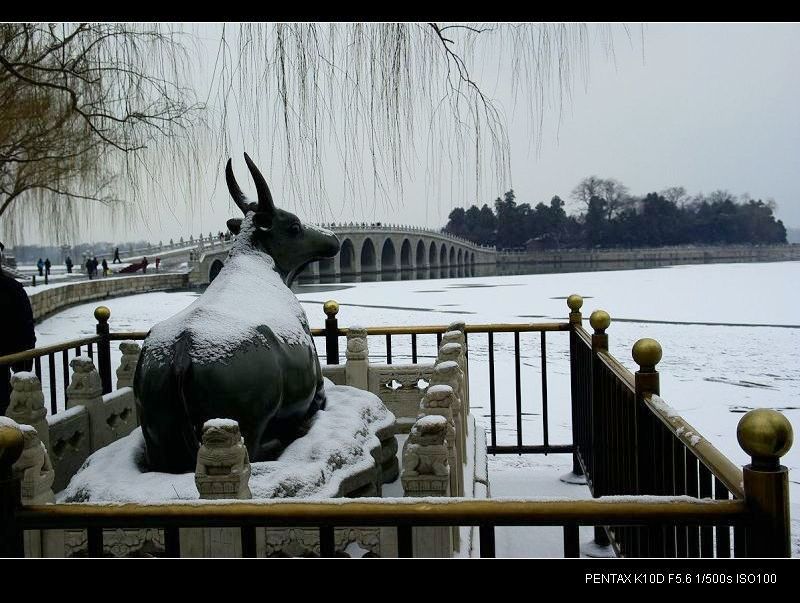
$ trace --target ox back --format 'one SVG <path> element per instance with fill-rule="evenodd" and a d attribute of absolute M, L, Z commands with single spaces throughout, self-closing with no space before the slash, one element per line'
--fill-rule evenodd
<path fill-rule="evenodd" d="M 322 374 L 315 349 L 299 345 L 287 345 L 275 337 L 269 327 L 263 326 L 258 329 L 270 343 L 269 348 L 252 341 L 239 347 L 226 363 L 197 361 L 191 358 L 191 333 L 185 332 L 176 343 L 171 363 L 151 368 L 143 379 L 142 368 L 146 363 L 139 362 L 134 381 L 137 407 L 145 441 L 147 469 L 175 473 L 194 471 L 204 421 L 216 418 L 229 418 L 238 422 L 252 462 L 274 460 L 289 443 L 307 431 L 308 420 L 325 405 Z M 314 367 L 314 380 L 309 380 L 309 367 Z M 146 343 L 141 356 L 149 354 Z M 275 376 L 265 380 L 265 375 Z"/>

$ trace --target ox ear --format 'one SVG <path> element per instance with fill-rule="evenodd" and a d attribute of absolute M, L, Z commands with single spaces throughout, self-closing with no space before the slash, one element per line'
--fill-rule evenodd
<path fill-rule="evenodd" d="M 231 219 L 227 220 L 226 224 L 231 233 L 238 235 L 240 231 L 241 227 L 242 219 L 236 218 Z"/>

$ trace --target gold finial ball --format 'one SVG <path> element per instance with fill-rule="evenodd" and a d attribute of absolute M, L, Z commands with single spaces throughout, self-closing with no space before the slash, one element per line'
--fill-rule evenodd
<path fill-rule="evenodd" d="M 105 306 L 99 306 L 94 310 L 94 315 L 95 319 L 101 322 L 106 322 L 110 319 L 111 312 L 109 308 Z"/>
<path fill-rule="evenodd" d="M 24 447 L 24 441 L 22 432 L 16 424 L 12 420 L 4 418 L 3 422 L 0 422 L 0 478 L 9 476 L 12 465 L 19 459 Z"/>
<path fill-rule="evenodd" d="M 638 340 L 634 345 L 632 349 L 632 356 L 635 362 L 641 367 L 655 367 L 662 358 L 662 348 L 657 340 L 649 338 L 644 338 Z"/>
<path fill-rule="evenodd" d="M 779 458 L 788 452 L 793 442 L 793 431 L 790 421 L 781 413 L 772 409 L 761 408 L 750 411 L 743 416 L 739 422 L 737 429 L 737 438 L 742 449 L 753 458 Z"/>
<path fill-rule="evenodd" d="M 338 314 L 339 308 L 339 304 L 334 300 L 328 300 L 323 304 L 323 309 L 325 313 L 329 318 L 333 318 Z"/>
<path fill-rule="evenodd" d="M 583 304 L 583 299 L 580 295 L 572 294 L 567 299 L 567 304 L 572 312 L 578 312 Z"/>
<path fill-rule="evenodd" d="M 595 310 L 590 316 L 589 322 L 592 328 L 596 331 L 604 331 L 611 325 L 611 317 L 605 310 Z"/>

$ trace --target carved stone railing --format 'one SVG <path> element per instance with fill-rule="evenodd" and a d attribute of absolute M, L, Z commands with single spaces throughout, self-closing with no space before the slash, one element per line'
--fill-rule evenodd
<path fill-rule="evenodd" d="M 387 483 L 398 477 L 407 496 L 488 497 L 486 482 L 485 438 L 463 414 L 462 396 L 466 396 L 465 360 L 458 333 L 444 338 L 437 361 L 426 365 L 370 364 L 366 329 L 348 328 L 346 363 L 339 365 L 323 365 L 323 374 L 337 384 L 354 386 L 375 393 L 396 416 L 396 423 L 377 434 L 382 446 L 376 460 Z M 45 446 L 53 474 L 52 491 L 60 492 L 93 452 L 131 433 L 138 425 L 131 383 L 141 347 L 127 338 L 119 343 L 123 356 L 116 373 L 116 390 L 102 395 L 101 380 L 93 360 L 81 355 L 70 362 L 72 373 L 67 392 L 66 410 L 46 418 Z M 395 556 L 399 552 L 395 530 L 373 527 L 336 528 L 333 534 L 335 550 L 361 556 Z M 255 546 L 260 556 L 316 555 L 321 553 L 318 530 L 272 528 L 258 531 Z M 181 551 L 184 556 L 242 555 L 237 530 L 215 528 L 180 530 Z M 117 556 L 164 554 L 167 536 L 161 530 L 121 529 L 104 531 L 105 553 Z M 80 556 L 86 554 L 89 538 L 84 530 L 30 531 L 26 537 L 26 550 L 30 556 Z M 415 549 L 422 556 L 449 556 L 459 549 L 464 532 L 450 527 L 415 527 L 413 533 Z M 15 394 L 19 419 L 35 422 L 44 415 L 44 399 L 38 379 L 33 374 L 17 376 Z M 415 459 L 414 468 L 400 474 L 396 433 L 409 433 L 410 442 L 401 458 Z M 427 443 L 433 429 L 437 441 L 432 447 Z M 467 430 L 471 434 L 467 453 Z"/>
<path fill-rule="evenodd" d="M 138 425 L 132 386 L 132 373 L 138 359 L 139 345 L 131 341 L 123 341 L 120 345 L 123 355 L 122 363 L 117 371 L 117 389 L 107 394 L 102 393 L 100 377 L 93 360 L 85 356 L 75 358 L 69 363 L 73 371 L 66 393 L 66 410 L 46 417 L 41 383 L 34 373 L 16 373 L 12 380 L 11 404 L 5 414 L 18 423 L 34 427 L 47 451 L 55 473 L 53 490 L 57 492 L 63 489 L 93 452 L 131 433 Z"/>

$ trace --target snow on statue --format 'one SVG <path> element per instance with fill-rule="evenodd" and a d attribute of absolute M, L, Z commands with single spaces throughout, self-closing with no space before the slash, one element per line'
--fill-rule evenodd
<path fill-rule="evenodd" d="M 146 458 L 149 470 L 177 473 L 194 470 L 204 422 L 219 416 L 237 421 L 252 461 L 274 460 L 289 443 L 302 434 L 304 422 L 326 404 L 322 374 L 305 312 L 289 288 L 296 275 L 310 262 L 337 255 L 340 243 L 333 232 L 302 223 L 295 215 L 275 207 L 266 181 L 246 153 L 245 159 L 258 191 L 258 202 L 249 203 L 234 178 L 230 159 L 225 172 L 230 194 L 246 217 L 228 220 L 228 227 L 237 236 L 223 269 L 200 298 L 182 312 L 154 326 L 144 343 L 134 379 L 134 390 L 146 444 Z"/>

